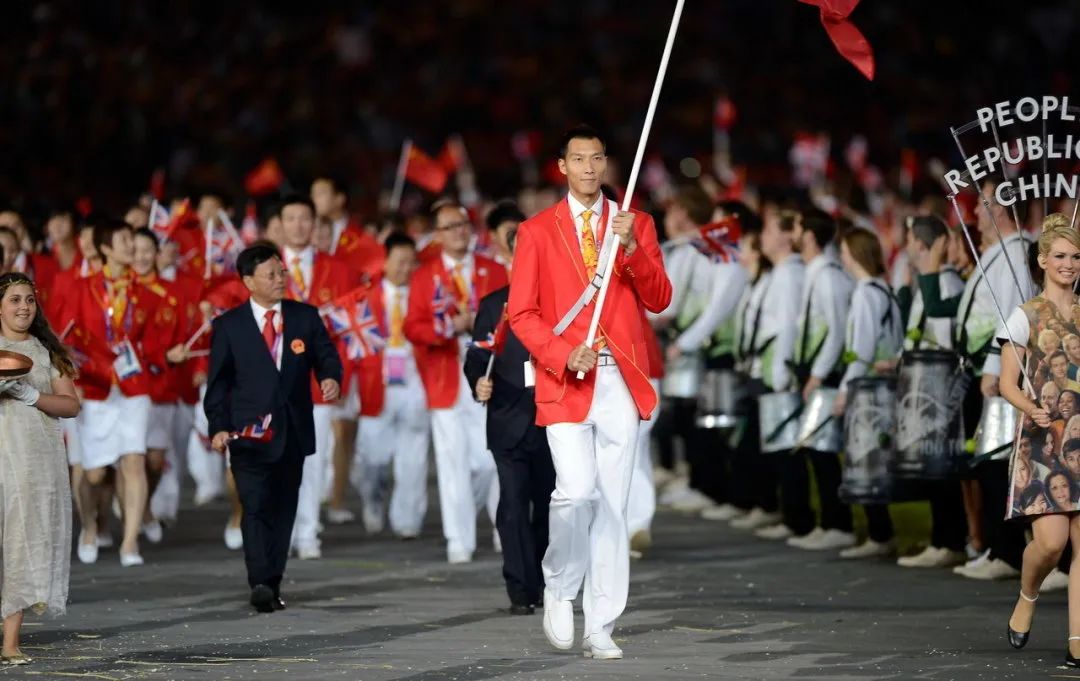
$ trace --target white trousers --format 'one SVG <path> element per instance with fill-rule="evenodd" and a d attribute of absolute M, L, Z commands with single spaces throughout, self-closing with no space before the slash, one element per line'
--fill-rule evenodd
<path fill-rule="evenodd" d="M 629 583 L 629 551 L 626 518 L 626 508 L 636 451 L 640 420 L 635 403 L 616 366 L 597 367 L 596 387 L 590 411 L 583 423 L 555 423 L 546 429 L 556 475 L 556 486 L 551 498 L 549 517 L 549 545 L 543 560 L 543 570 L 546 586 L 557 600 L 573 600 L 583 585 L 584 634 L 612 632 L 615 621 L 625 608 Z"/>
<path fill-rule="evenodd" d="M 389 521 L 392 531 L 397 534 L 414 535 L 419 533 L 427 507 L 426 485 L 431 422 L 423 389 L 418 379 L 404 385 L 387 387 L 384 408 L 379 416 L 360 418 L 351 482 L 360 495 L 366 508 L 382 517 L 389 503 Z"/>
<path fill-rule="evenodd" d="M 313 408 L 316 448 L 315 453 L 305 458 L 297 505 L 297 510 L 292 539 L 293 547 L 318 545 L 318 536 L 320 529 L 319 519 L 327 460 L 332 456 L 334 440 L 331 424 L 334 414 L 335 405 L 322 405 L 316 404 Z"/>
<path fill-rule="evenodd" d="M 183 469 L 188 443 L 188 439 L 192 429 L 193 417 L 193 407 L 182 402 L 174 405 L 166 452 L 166 463 L 157 487 L 150 501 L 151 512 L 156 519 L 173 520 L 177 517 L 180 503 L 181 480 L 180 473 Z"/>
<path fill-rule="evenodd" d="M 206 388 L 204 384 L 200 389 L 199 400 L 193 409 L 193 424 L 187 435 L 187 469 L 196 484 L 196 497 L 205 498 L 217 497 L 224 493 L 225 457 L 208 448 L 212 435 L 207 432 L 209 427 L 203 404 Z"/>
<path fill-rule="evenodd" d="M 631 538 L 638 531 L 649 531 L 656 509 L 656 491 L 653 476 L 653 467 L 650 435 L 659 413 L 658 407 L 649 419 L 640 422 L 635 460 L 627 509 L 627 518 L 628 534 Z M 659 391 L 659 380 L 653 378 L 652 382 L 655 390 Z"/>
<path fill-rule="evenodd" d="M 438 485 L 444 535 L 448 543 L 448 549 L 473 553 L 476 548 L 476 514 L 487 505 L 490 511 L 491 489 L 495 475 L 494 460 L 486 445 L 486 412 L 484 406 L 473 399 L 466 380 L 461 379 L 458 400 L 452 408 L 431 410 L 432 433 L 438 481 Z"/>

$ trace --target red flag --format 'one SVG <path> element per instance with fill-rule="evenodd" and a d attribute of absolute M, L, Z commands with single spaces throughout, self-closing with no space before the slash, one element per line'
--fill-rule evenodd
<path fill-rule="evenodd" d="M 729 131 L 737 119 L 737 111 L 731 99 L 725 95 L 718 99 L 714 113 L 713 122 L 715 130 Z"/>
<path fill-rule="evenodd" d="M 254 201 L 249 201 L 246 208 L 245 215 L 241 225 L 240 232 L 243 242 L 245 246 L 250 245 L 259 238 L 259 229 L 257 211 L 256 205 Z"/>
<path fill-rule="evenodd" d="M 832 42 L 840 54 L 851 63 L 869 80 L 874 80 L 875 64 L 872 48 L 864 35 L 847 19 L 861 0 L 798 0 L 801 2 L 819 7 L 821 21 Z"/>
<path fill-rule="evenodd" d="M 158 201 L 162 201 L 165 194 L 165 187 L 166 177 L 164 168 L 158 168 L 152 173 L 149 185 L 149 193 Z"/>
<path fill-rule="evenodd" d="M 448 175 L 455 173 L 460 169 L 464 167 L 466 162 L 466 155 L 463 142 L 459 136 L 455 135 L 446 140 L 437 160 Z"/>
<path fill-rule="evenodd" d="M 285 179 L 282 171 L 277 161 L 272 157 L 268 157 L 262 161 L 245 177 L 244 184 L 246 192 L 252 196 L 263 196 L 276 192 Z"/>
<path fill-rule="evenodd" d="M 432 193 L 437 194 L 442 191 L 448 180 L 448 172 L 442 164 L 414 146 L 410 146 L 405 171 L 405 178 L 409 181 Z"/>
<path fill-rule="evenodd" d="M 201 223 L 197 214 L 192 207 L 189 199 L 184 199 L 171 217 L 170 223 L 163 233 L 164 238 L 171 239 L 178 229 L 185 228 L 193 228 L 197 230 L 201 230 Z"/>

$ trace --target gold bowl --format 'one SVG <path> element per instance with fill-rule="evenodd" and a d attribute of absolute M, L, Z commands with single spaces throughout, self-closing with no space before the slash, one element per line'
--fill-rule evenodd
<path fill-rule="evenodd" d="M 33 366 L 33 362 L 31 358 L 22 354 L 14 352 L 0 350 L 0 380 L 6 380 L 22 378 L 29 374 Z"/>

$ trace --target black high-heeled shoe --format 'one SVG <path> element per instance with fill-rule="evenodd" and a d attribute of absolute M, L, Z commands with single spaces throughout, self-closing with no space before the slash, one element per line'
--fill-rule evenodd
<path fill-rule="evenodd" d="M 1030 629 L 1026 632 L 1018 632 L 1012 629 L 1011 625 L 1007 625 L 1007 638 L 1010 645 L 1015 649 L 1021 649 L 1026 646 L 1030 635 Z M 1038 600 L 1038 595 L 1032 598 L 1025 595 L 1021 589 L 1020 597 L 1031 604 Z"/>
<path fill-rule="evenodd" d="M 1067 644 L 1065 660 L 1065 666 L 1076 668 L 1080 668 L 1080 659 L 1073 656 Z M 1080 636 L 1070 636 L 1067 641 L 1080 640 Z"/>

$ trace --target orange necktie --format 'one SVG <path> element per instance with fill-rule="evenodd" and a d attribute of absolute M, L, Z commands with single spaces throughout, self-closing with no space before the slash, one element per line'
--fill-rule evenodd
<path fill-rule="evenodd" d="M 296 285 L 297 290 L 301 297 L 301 301 L 306 301 L 307 297 L 307 289 L 303 273 L 300 262 L 300 256 L 295 256 L 293 260 L 290 272 Z"/>
<path fill-rule="evenodd" d="M 454 265 L 452 277 L 458 292 L 459 305 L 462 311 L 468 310 L 469 296 L 469 289 L 463 275 L 463 266 L 460 262 Z"/>
<path fill-rule="evenodd" d="M 596 240 L 591 223 L 591 217 L 595 214 L 590 210 L 585 210 L 582 214 L 582 235 L 581 246 L 583 259 L 589 280 L 591 281 L 595 276 L 597 271 L 599 254 L 597 248 Z M 595 344 L 595 349 L 598 351 L 607 345 L 603 337 L 598 335 Z"/>
<path fill-rule="evenodd" d="M 388 343 L 389 347 L 399 348 L 405 346 L 405 341 L 403 331 L 403 314 L 401 302 L 401 295 L 399 291 L 395 289 L 393 293 L 393 299 L 390 307 L 389 334 Z"/>

